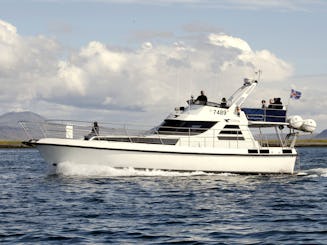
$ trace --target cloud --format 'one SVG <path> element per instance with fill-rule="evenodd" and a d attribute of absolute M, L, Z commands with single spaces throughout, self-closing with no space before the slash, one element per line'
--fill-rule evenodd
<path fill-rule="evenodd" d="M 20 36 L 14 26 L 1 20 L 0 25 L 0 48 L 2 54 L 0 64 L 1 82 L 6 88 L 6 94 L 1 97 L 4 101 L 13 95 L 19 98 L 15 102 L 25 105 L 37 100 L 43 100 L 53 103 L 93 108 L 119 109 L 147 111 L 165 104 L 171 106 L 178 102 L 177 92 L 181 98 L 186 98 L 192 93 L 196 93 L 202 89 L 208 90 L 208 94 L 214 98 L 213 84 L 217 79 L 217 74 L 222 77 L 226 76 L 235 81 L 246 75 L 253 74 L 253 71 L 263 66 L 271 81 L 289 76 L 292 70 L 291 66 L 266 50 L 258 51 L 253 51 L 245 40 L 221 33 L 210 34 L 197 41 L 185 44 L 184 40 L 170 44 L 154 44 L 150 42 L 144 42 L 140 47 L 133 50 L 107 46 L 97 41 L 93 41 L 62 59 L 62 50 L 60 44 L 53 40 L 43 36 L 27 37 Z"/>
<path fill-rule="evenodd" d="M 153 39 L 157 38 L 158 39 L 170 39 L 174 38 L 174 36 L 172 32 L 156 31 L 146 31 L 142 30 L 144 31 L 135 31 L 132 36 L 132 37 L 134 41 L 136 40 Z"/>
<path fill-rule="evenodd" d="M 157 1 L 149 0 L 52 0 L 55 2 L 66 2 L 70 1 L 75 3 L 78 2 L 90 2 L 94 3 L 97 2 L 101 3 L 118 4 L 128 4 L 151 5 L 164 6 L 175 5 L 177 4 L 182 6 L 195 7 L 210 8 L 233 9 L 258 10 L 267 9 L 281 11 L 310 11 L 314 9 L 318 9 L 321 10 L 327 7 L 327 4 L 325 0 L 263 0 L 221 0 L 155 0 Z M 48 2 L 48 0 L 40 0 L 38 1 Z"/>
<path fill-rule="evenodd" d="M 245 40 L 222 33 L 203 34 L 200 38 L 175 41 L 174 43 L 155 43 L 147 40 L 137 48 L 131 49 L 127 47 L 112 47 L 96 41 L 91 42 L 79 49 L 65 52 L 59 43 L 52 39 L 42 36 L 25 37 L 20 35 L 14 26 L 4 21 L 0 21 L 0 61 L 0 82 L 2 90 L 0 94 L 0 101 L 8 111 L 13 110 L 30 110 L 38 112 L 44 115 L 59 118 L 63 115 L 76 115 L 81 112 L 76 119 L 88 120 L 90 116 L 99 113 L 106 115 L 118 115 L 127 114 L 144 122 L 163 117 L 173 108 L 177 105 L 185 105 L 185 100 L 189 98 L 191 94 L 197 96 L 200 90 L 205 90 L 210 100 L 218 101 L 223 97 L 227 97 L 242 84 L 242 78 L 251 76 L 259 69 L 263 70 L 263 87 L 260 83 L 261 95 L 255 95 L 249 99 L 249 104 L 257 105 L 263 93 L 267 98 L 274 97 L 284 91 L 283 98 L 287 99 L 291 84 L 287 80 L 293 75 L 292 65 L 281 59 L 268 50 L 253 50 Z M 310 103 L 314 103 L 315 97 L 314 92 L 322 93 L 320 89 L 315 90 L 307 85 L 305 92 Z M 302 104 L 300 108 L 308 108 L 307 104 Z"/>
<path fill-rule="evenodd" d="M 16 28 L 12 25 L 4 21 L 0 21 L 0 80 L 2 91 L 0 95 L 0 102 L 16 99 L 15 103 L 24 103 L 37 97 L 38 93 L 42 91 L 44 94 L 48 89 L 47 83 L 52 79 L 50 79 L 56 71 L 56 66 L 58 61 L 57 57 L 61 54 L 60 49 L 60 45 L 53 40 L 40 35 L 41 36 L 29 37 L 23 37 L 18 34 Z"/>
<path fill-rule="evenodd" d="M 209 36 L 209 40 L 210 44 L 227 48 L 233 48 L 241 50 L 243 52 L 251 52 L 251 49 L 247 42 L 239 38 L 237 38 L 223 34 L 215 35 L 217 34 L 210 34 Z"/>

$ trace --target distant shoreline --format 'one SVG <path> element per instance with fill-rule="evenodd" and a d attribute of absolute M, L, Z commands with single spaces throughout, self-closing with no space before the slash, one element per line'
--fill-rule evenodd
<path fill-rule="evenodd" d="M 306 139 L 304 140 L 299 140 L 297 141 L 295 146 L 298 147 L 327 147 L 327 139 Z M 23 144 L 23 141 L 15 140 L 0 140 L 0 148 L 33 148 L 33 147 Z M 275 140 L 269 140 L 268 142 L 270 146 L 276 146 L 277 141 Z"/>
<path fill-rule="evenodd" d="M 0 140 L 0 148 L 31 148 L 31 147 L 24 144 L 23 145 L 23 141 L 13 140 Z"/>
<path fill-rule="evenodd" d="M 327 145 L 327 139 L 300 139 L 296 141 L 295 147 L 326 147 Z M 278 140 L 268 140 L 268 144 L 271 146 L 275 146 L 279 145 L 277 141 Z"/>
<path fill-rule="evenodd" d="M 309 147 L 322 146 L 326 147 L 327 145 L 327 139 L 314 139 L 312 140 L 298 140 L 296 144 L 296 147 Z"/>

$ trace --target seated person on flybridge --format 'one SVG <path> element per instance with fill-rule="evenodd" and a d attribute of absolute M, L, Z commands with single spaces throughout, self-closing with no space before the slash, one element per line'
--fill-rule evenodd
<path fill-rule="evenodd" d="M 229 108 L 227 106 L 227 102 L 226 98 L 222 98 L 222 100 L 220 104 L 220 107 L 223 108 Z"/>
<path fill-rule="evenodd" d="M 274 99 L 270 99 L 270 103 L 268 107 L 270 109 L 283 109 L 283 105 L 281 99 L 282 98 L 272 98 Z"/>
<path fill-rule="evenodd" d="M 208 100 L 207 101 L 207 96 L 205 95 L 203 89 L 200 93 L 200 94 L 194 102 L 194 104 L 206 105 Z"/>

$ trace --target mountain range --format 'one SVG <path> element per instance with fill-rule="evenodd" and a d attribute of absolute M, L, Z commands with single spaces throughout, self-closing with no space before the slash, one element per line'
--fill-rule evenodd
<path fill-rule="evenodd" d="M 315 138 L 320 139 L 327 139 L 327 129 L 324 130 L 315 137 Z"/>
<path fill-rule="evenodd" d="M 35 113 L 29 111 L 25 111 L 23 112 L 12 112 L 6 113 L 0 116 L 0 139 L 5 140 L 20 140 L 27 139 L 27 137 L 23 129 L 18 122 L 23 121 L 39 122 L 43 122 L 47 119 Z"/>

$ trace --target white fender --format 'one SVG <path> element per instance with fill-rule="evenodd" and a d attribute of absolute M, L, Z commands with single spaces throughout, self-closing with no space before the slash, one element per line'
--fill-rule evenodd
<path fill-rule="evenodd" d="M 312 119 L 308 119 L 304 120 L 302 125 L 300 129 L 303 131 L 307 132 L 311 132 L 311 133 L 315 130 L 317 125 L 315 121 Z"/>
<path fill-rule="evenodd" d="M 304 121 L 303 120 L 301 116 L 295 115 L 296 116 L 291 116 L 287 118 L 287 122 L 289 123 L 290 127 L 297 129 L 300 129 L 303 124 Z"/>

